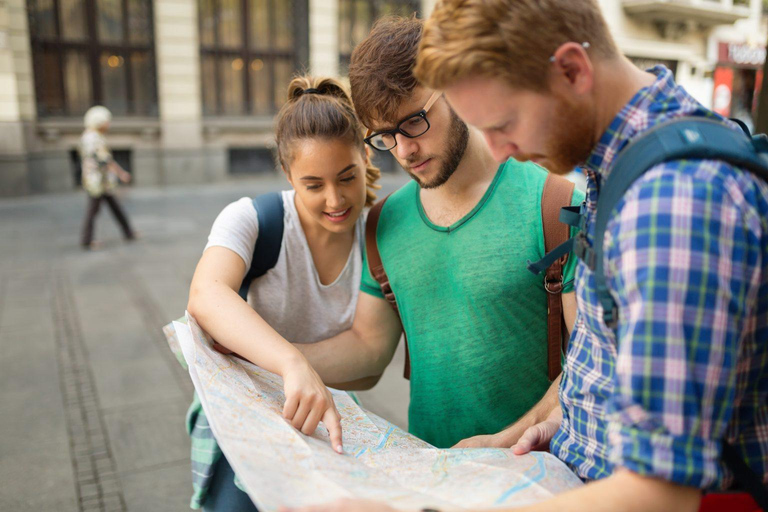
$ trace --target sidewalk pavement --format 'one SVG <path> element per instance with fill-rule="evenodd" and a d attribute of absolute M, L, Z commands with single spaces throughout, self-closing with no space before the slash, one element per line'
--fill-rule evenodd
<path fill-rule="evenodd" d="M 160 329 L 165 323 L 180 316 L 185 309 L 189 284 L 214 218 L 227 203 L 242 197 L 288 187 L 283 179 L 264 178 L 201 186 L 123 190 L 122 202 L 133 225 L 144 237 L 133 243 L 123 242 L 111 213 L 104 206 L 96 221 L 96 238 L 104 243 L 101 251 L 85 252 L 77 245 L 86 205 L 84 192 L 0 200 L 0 204 L 0 413 L 0 511 L 185 511 L 192 491 L 189 464 L 189 441 L 184 428 L 184 416 L 192 394 L 191 380 L 169 351 Z M 359 394 L 367 408 L 403 427 L 407 426 L 408 384 L 402 377 L 403 357 L 402 346 L 376 389 Z M 405 176 L 385 177 L 380 197 L 406 182 Z"/>

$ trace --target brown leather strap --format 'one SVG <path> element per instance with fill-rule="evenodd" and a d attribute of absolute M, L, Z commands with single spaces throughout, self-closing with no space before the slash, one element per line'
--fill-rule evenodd
<path fill-rule="evenodd" d="M 561 352 L 565 351 L 567 344 L 567 332 L 563 315 L 562 301 L 563 279 L 563 269 L 568 257 L 567 254 L 550 266 L 546 272 L 544 285 L 547 292 L 548 304 L 548 374 L 551 381 L 558 377 L 561 371 Z M 550 173 L 545 180 L 541 201 L 541 211 L 546 254 L 568 239 L 570 234 L 569 226 L 559 221 L 559 214 L 562 207 L 570 206 L 574 188 L 574 184 L 568 180 Z"/>
<path fill-rule="evenodd" d="M 371 274 L 379 284 L 382 292 L 387 300 L 394 310 L 400 320 L 399 309 L 387 275 L 384 269 L 378 249 L 376 236 L 378 223 L 382 209 L 389 196 L 387 196 L 372 207 L 369 212 L 366 223 L 366 253 L 369 267 Z M 405 360 L 404 377 L 410 380 L 410 361 L 407 338 L 403 328 L 405 347 Z"/>

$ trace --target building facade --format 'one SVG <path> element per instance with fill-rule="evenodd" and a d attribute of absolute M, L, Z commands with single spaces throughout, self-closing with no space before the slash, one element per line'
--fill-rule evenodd
<path fill-rule="evenodd" d="M 272 118 L 283 102 L 286 86 L 292 74 L 306 70 L 320 75 L 345 76 L 353 46 L 366 35 L 374 19 L 388 13 L 429 15 L 435 0 L 0 0 L 0 197 L 71 190 L 79 185 L 77 145 L 82 129 L 82 115 L 89 106 L 102 103 L 115 114 L 109 137 L 116 159 L 133 174 L 135 186 L 215 182 L 235 175 L 274 171 Z M 640 67 L 662 62 L 673 70 L 679 82 L 704 104 L 744 118 L 755 106 L 766 37 L 761 0 L 599 0 L 619 47 Z M 385 170 L 395 168 L 390 158 L 378 162 Z"/>

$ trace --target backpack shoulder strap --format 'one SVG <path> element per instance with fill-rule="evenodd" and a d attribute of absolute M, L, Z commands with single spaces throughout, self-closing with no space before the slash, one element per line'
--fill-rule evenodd
<path fill-rule="evenodd" d="M 284 206 L 281 192 L 262 194 L 253 199 L 253 205 L 257 213 L 259 231 L 253 254 L 251 265 L 240 287 L 239 294 L 246 301 L 247 295 L 251 282 L 255 279 L 262 276 L 276 265 L 281 250 L 284 228 Z"/>
<path fill-rule="evenodd" d="M 377 203 L 370 209 L 366 222 L 365 244 L 369 270 L 373 278 L 379 283 L 382 293 L 397 315 L 399 319 L 400 317 L 398 306 L 387 275 L 382 262 L 377 243 L 377 229 L 382 209 L 389 196 L 389 195 Z M 405 360 L 404 377 L 410 380 L 410 361 L 407 338 L 403 328 L 405 347 Z"/>
<path fill-rule="evenodd" d="M 563 278 L 563 270 L 568 257 L 567 251 L 563 256 L 555 260 L 546 270 L 544 285 L 547 292 L 548 312 L 548 375 L 551 382 L 561 373 L 561 355 L 564 351 L 564 335 L 567 331 L 564 326 L 562 302 Z M 546 178 L 541 196 L 541 210 L 542 222 L 545 245 L 545 253 L 549 253 L 569 239 L 570 231 L 568 225 L 560 222 L 559 215 L 561 208 L 570 206 L 575 185 L 567 179 L 549 173 Z"/>
<path fill-rule="evenodd" d="M 686 159 L 720 160 L 749 171 L 768 182 L 768 154 L 762 150 L 765 142 L 762 137 L 748 138 L 743 132 L 732 129 L 719 120 L 701 117 L 683 117 L 662 124 L 646 132 L 626 146 L 619 154 L 608 179 L 600 192 L 597 207 L 593 247 L 589 247 L 583 234 L 579 236 L 577 253 L 595 272 L 596 292 L 604 310 L 604 322 L 613 329 L 617 325 L 618 313 L 616 305 L 608 290 L 603 267 L 603 245 L 606 228 L 614 208 L 635 180 L 649 169 L 664 162 Z"/>

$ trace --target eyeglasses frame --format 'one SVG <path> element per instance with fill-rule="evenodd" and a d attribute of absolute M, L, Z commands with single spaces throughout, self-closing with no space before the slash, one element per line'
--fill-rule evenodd
<path fill-rule="evenodd" d="M 411 139 L 419 137 L 425 134 L 432 127 L 428 119 L 427 114 L 436 101 L 443 94 L 439 91 L 435 91 L 430 97 L 422 110 L 411 115 L 401 120 L 394 129 L 381 131 L 373 133 L 370 129 L 367 129 L 366 134 L 364 138 L 364 142 L 374 149 L 381 152 L 393 150 L 397 145 L 397 140 L 395 136 L 398 132 L 406 137 Z M 405 123 L 415 117 L 422 117 L 427 124 L 427 129 L 419 135 L 410 135 L 399 128 Z M 372 144 L 371 140 L 375 137 L 381 135 L 386 135 L 388 134 L 392 135 L 395 143 L 393 146 L 387 149 L 381 149 Z"/>

